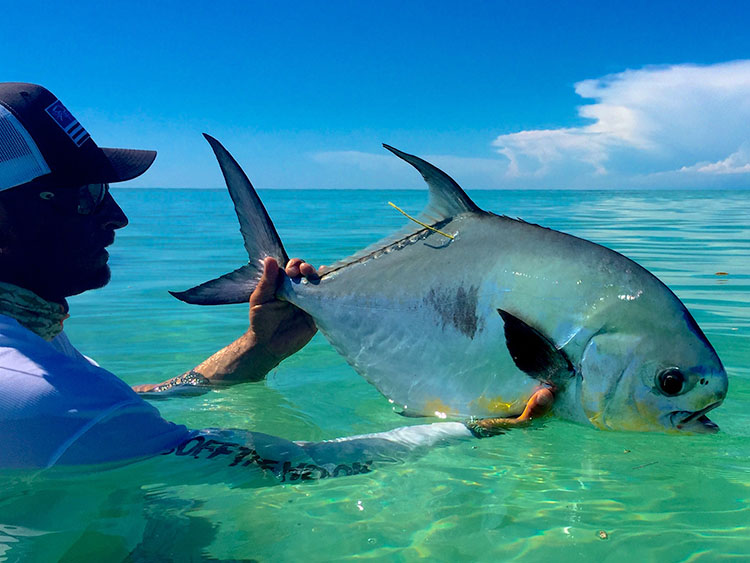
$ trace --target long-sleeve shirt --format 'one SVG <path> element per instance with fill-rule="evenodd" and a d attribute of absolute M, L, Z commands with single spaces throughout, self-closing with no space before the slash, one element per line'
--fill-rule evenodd
<path fill-rule="evenodd" d="M 293 442 L 282 438 L 244 430 L 192 430 L 164 419 L 156 408 L 144 400 L 124 382 L 77 351 L 62 332 L 49 343 L 22 326 L 13 317 L 0 316 L 0 468 L 47 468 L 55 466 L 77 466 L 129 461 L 161 455 L 194 460 L 210 460 L 212 467 L 226 466 L 227 470 L 236 472 L 261 471 L 283 482 L 327 478 L 368 472 L 379 462 L 403 461 L 409 456 L 437 444 L 470 437 L 471 433 L 461 423 L 439 423 L 406 427 L 381 433 L 360 435 L 319 442 Z"/>

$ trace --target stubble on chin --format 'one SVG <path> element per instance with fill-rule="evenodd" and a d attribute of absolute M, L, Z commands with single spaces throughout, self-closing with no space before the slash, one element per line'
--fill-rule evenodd
<path fill-rule="evenodd" d="M 105 264 L 95 272 L 92 276 L 91 285 L 88 289 L 97 289 L 101 288 L 105 286 L 110 282 L 111 278 L 111 270 L 108 264 Z"/>
<path fill-rule="evenodd" d="M 92 273 L 84 280 L 80 280 L 80 283 L 69 291 L 67 296 L 71 296 L 80 294 L 86 291 L 98 289 L 107 285 L 111 278 L 111 271 L 108 265 L 105 264 Z"/>

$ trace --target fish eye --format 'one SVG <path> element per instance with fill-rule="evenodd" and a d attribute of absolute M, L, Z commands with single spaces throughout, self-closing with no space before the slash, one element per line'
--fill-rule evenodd
<path fill-rule="evenodd" d="M 680 393 L 684 387 L 685 377 L 679 369 L 675 368 L 668 368 L 661 371 L 657 376 L 657 384 L 662 393 L 668 396 L 674 396 Z"/>

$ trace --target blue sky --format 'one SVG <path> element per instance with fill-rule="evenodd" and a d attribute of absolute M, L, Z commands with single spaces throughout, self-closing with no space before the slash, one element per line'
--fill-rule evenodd
<path fill-rule="evenodd" d="M 69 5 L 17 2 L 3 8 L 1 80 L 39 82 L 54 91 L 101 145 L 157 149 L 160 157 L 149 172 L 128 185 L 170 187 L 219 187 L 222 181 L 208 146 L 199 134 L 206 131 L 225 143 L 258 188 L 410 188 L 422 185 L 419 175 L 379 146 L 384 142 L 429 159 L 455 177 L 466 188 L 527 188 L 745 187 L 750 181 L 750 11 L 744 2 L 494 2 L 117 2 L 80 1 Z"/>

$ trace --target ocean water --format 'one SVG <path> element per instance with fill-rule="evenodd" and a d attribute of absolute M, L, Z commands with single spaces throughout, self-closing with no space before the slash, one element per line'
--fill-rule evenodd
<path fill-rule="evenodd" d="M 408 561 L 709 561 L 750 558 L 750 191 L 470 191 L 480 207 L 581 236 L 621 252 L 655 273 L 685 302 L 723 360 L 731 381 L 727 400 L 710 417 L 722 427 L 717 435 L 685 436 L 605 432 L 554 419 L 490 439 L 464 442 L 358 476 L 299 484 L 248 486 L 224 474 L 210 480 L 177 466 L 160 466 L 161 460 L 80 474 L 0 475 L 0 561 L 247 561 L 330 561 L 348 559 Z M 247 306 L 195 307 L 174 300 L 166 290 L 184 289 L 240 266 L 246 259 L 231 203 L 224 190 L 112 190 L 131 220 L 111 249 L 112 283 L 104 289 L 73 298 L 66 330 L 77 348 L 131 384 L 160 381 L 183 372 L 240 335 L 246 328 Z M 302 352 L 284 362 L 264 382 L 240 385 L 195 397 L 172 398 L 155 403 L 166 418 L 189 426 L 251 429 L 293 439 L 318 440 L 424 422 L 396 416 L 387 401 L 355 373 L 319 334 Z M 400 227 L 405 219 L 386 204 L 390 200 L 414 214 L 426 203 L 426 191 L 336 191 L 276 190 L 260 192 L 290 255 L 326 265 Z"/>

